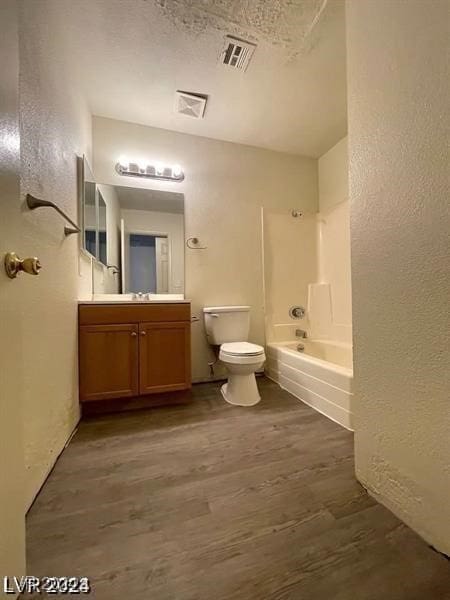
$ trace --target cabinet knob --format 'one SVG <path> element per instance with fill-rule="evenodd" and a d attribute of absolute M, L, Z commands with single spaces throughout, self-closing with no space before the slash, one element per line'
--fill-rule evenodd
<path fill-rule="evenodd" d="M 146 331 L 142 330 L 144 331 L 141 331 L 141 335 L 144 336 L 146 335 Z"/>
<path fill-rule="evenodd" d="M 131 331 L 131 335 L 132 337 L 136 337 L 137 335 L 137 333 L 133 331 L 132 333 Z"/>

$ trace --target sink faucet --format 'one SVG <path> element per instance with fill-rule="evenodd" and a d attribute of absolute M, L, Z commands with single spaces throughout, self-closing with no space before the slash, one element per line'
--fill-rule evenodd
<path fill-rule="evenodd" d="M 307 332 L 304 330 L 300 329 L 296 329 L 295 332 L 295 336 L 301 338 L 306 339 L 307 337 Z"/>

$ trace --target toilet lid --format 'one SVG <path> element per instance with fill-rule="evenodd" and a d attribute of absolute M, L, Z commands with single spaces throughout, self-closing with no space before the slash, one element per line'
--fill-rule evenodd
<path fill-rule="evenodd" d="M 221 351 L 226 354 L 238 356 L 255 356 L 264 353 L 264 348 L 258 345 L 246 342 L 233 342 L 231 343 L 225 343 L 221 345 Z"/>

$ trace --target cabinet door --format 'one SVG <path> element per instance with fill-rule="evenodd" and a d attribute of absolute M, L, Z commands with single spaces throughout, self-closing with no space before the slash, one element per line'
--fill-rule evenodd
<path fill-rule="evenodd" d="M 139 346 L 140 364 L 139 378 L 140 382 L 140 394 L 146 394 L 169 391 L 183 390 L 191 387 L 190 358 L 190 322 L 173 322 L 169 323 L 140 323 L 139 328 L 139 334 L 140 342 Z"/>
<path fill-rule="evenodd" d="M 138 324 L 122 324 L 120 325 L 93 325 L 80 327 L 79 354 L 80 401 L 86 401 L 127 397 L 138 395 Z"/>

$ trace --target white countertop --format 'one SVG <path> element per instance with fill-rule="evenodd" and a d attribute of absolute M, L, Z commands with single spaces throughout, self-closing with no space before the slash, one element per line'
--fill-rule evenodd
<path fill-rule="evenodd" d="M 79 305 L 84 304 L 101 304 L 103 305 L 108 304 L 119 305 L 123 304 L 132 305 L 140 305 L 144 304 L 148 305 L 159 304 L 190 304 L 191 302 L 189 299 L 177 300 L 164 299 L 166 300 L 79 300 L 78 303 Z"/>
<path fill-rule="evenodd" d="M 77 304 L 159 304 L 176 304 L 180 303 L 185 304 L 189 304 L 190 300 L 184 298 L 182 294 L 150 294 L 149 298 L 134 299 L 132 294 L 94 294 L 93 298 L 86 300 L 79 300 Z"/>

